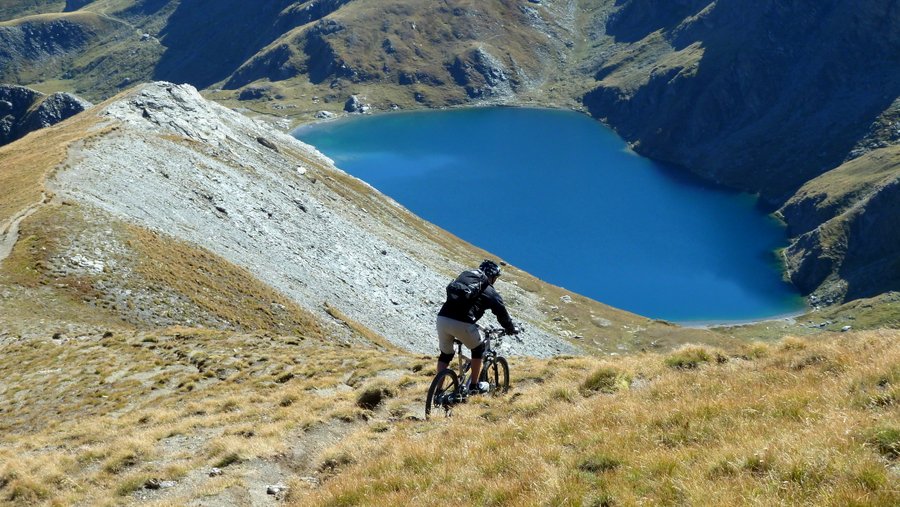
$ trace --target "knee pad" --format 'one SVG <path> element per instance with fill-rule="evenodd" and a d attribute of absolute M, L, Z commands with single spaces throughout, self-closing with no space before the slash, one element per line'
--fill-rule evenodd
<path fill-rule="evenodd" d="M 454 353 L 449 353 L 449 354 L 441 352 L 439 356 L 438 361 L 444 363 L 449 364 L 453 358 L 454 357 Z"/>
<path fill-rule="evenodd" d="M 485 343 L 481 343 L 481 344 L 471 350 L 473 360 L 474 359 L 481 359 L 483 356 L 485 349 Z"/>

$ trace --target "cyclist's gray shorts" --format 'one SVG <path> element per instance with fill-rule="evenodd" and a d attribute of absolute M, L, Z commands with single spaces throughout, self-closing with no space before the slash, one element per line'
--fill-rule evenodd
<path fill-rule="evenodd" d="M 477 324 L 460 321 L 446 317 L 437 316 L 436 327 L 438 335 L 440 352 L 447 354 L 455 354 L 453 340 L 455 338 L 464 344 L 470 350 L 478 346 L 482 343 L 482 337 L 479 328 Z"/>

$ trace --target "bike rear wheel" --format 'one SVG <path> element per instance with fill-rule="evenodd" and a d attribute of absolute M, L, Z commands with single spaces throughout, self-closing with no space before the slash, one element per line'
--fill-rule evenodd
<path fill-rule="evenodd" d="M 445 413 L 449 412 L 451 406 L 455 401 L 453 398 L 457 393 L 459 389 L 459 380 L 457 374 L 453 370 L 448 368 L 438 373 L 435 377 L 428 391 L 425 404 L 425 419 L 429 417 L 433 409 L 443 408 Z"/>
<path fill-rule="evenodd" d="M 490 386 L 490 392 L 496 394 L 501 394 L 507 392 L 509 387 L 509 368 L 507 360 L 500 356 L 486 360 L 479 381 L 488 382 Z"/>

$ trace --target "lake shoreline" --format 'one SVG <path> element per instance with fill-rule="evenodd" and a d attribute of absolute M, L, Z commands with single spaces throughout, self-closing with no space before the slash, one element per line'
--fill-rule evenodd
<path fill-rule="evenodd" d="M 783 247 L 784 231 L 771 232 L 772 226 L 754 217 L 760 213 L 755 203 L 746 203 L 746 194 L 716 186 L 639 155 L 606 125 L 572 110 L 505 104 L 500 107 L 465 107 L 435 110 L 385 112 L 374 115 L 345 115 L 296 127 L 291 133 L 334 160 L 337 166 L 395 199 L 412 212 L 482 248 L 510 258 L 512 251 L 532 256 L 516 261 L 534 275 L 630 312 L 646 316 L 673 312 L 663 306 L 665 301 L 682 301 L 682 295 L 664 291 L 687 284 L 698 297 L 678 313 L 712 317 L 690 320 L 665 319 L 684 326 L 701 327 L 739 325 L 805 313 L 800 305 L 769 305 L 765 300 L 779 298 L 785 265 L 762 267 L 759 259 Z M 492 208 L 494 222 L 504 224 L 502 230 L 508 237 L 498 240 L 498 231 L 479 226 L 483 217 L 468 209 L 460 209 L 446 195 L 465 195 L 473 179 L 495 189 L 494 198 L 507 205 Z M 499 137 L 510 128 L 524 130 L 519 138 L 537 139 L 555 146 L 570 145 L 570 150 L 552 154 L 534 148 L 535 142 L 521 146 Z M 574 277 L 559 268 L 557 249 L 564 245 L 569 264 L 585 266 L 619 266 L 612 274 L 596 270 Z M 739 278 L 723 278 L 719 273 L 734 273 L 735 264 L 776 270 L 775 277 L 741 274 Z M 535 212 L 535 205 L 510 215 L 511 202 L 545 203 L 549 196 L 559 199 L 560 205 Z M 576 189 L 566 185 L 564 178 L 547 178 L 546 167 L 566 168 L 568 180 L 581 182 Z M 613 302 L 589 287 L 616 287 L 626 300 Z M 654 252 L 668 252 L 670 266 L 684 265 L 683 272 L 653 264 Z M 442 193 L 422 197 L 422 182 L 439 182 Z M 433 140 L 452 139 L 455 132 L 466 132 L 466 137 L 449 148 Z M 465 179 L 459 176 L 463 169 L 485 164 L 487 168 Z M 724 206 L 731 210 L 753 209 L 752 217 L 743 211 L 726 220 L 722 218 Z M 763 251 L 754 256 L 745 253 L 761 247 L 743 239 L 747 236 L 761 238 Z M 776 317 L 729 319 L 732 314 L 766 315 L 769 309 Z M 654 299 L 636 287 L 661 285 Z M 523 185 L 528 177 L 541 182 L 542 193 L 534 194 L 534 185 Z M 622 196 L 630 195 L 641 188 L 640 199 L 624 202 Z M 688 209 L 684 202 L 703 203 L 710 208 Z M 586 120 L 559 119 L 559 113 L 573 114 Z M 442 112 L 454 115 L 439 121 L 429 115 Z M 614 232 L 641 231 L 621 240 Z M 704 243 L 712 236 L 723 240 L 716 247 Z M 553 237 L 541 231 L 540 226 L 551 223 Z M 592 148 L 583 154 L 572 148 L 575 144 Z M 571 220 L 585 212 L 596 220 Z M 734 239 L 734 229 L 747 230 L 748 234 Z M 660 226 L 662 216 L 675 221 L 672 225 Z M 480 126 L 463 121 L 474 116 L 482 122 Z M 385 166 L 396 170 L 391 176 L 379 171 Z M 696 267 L 686 259 L 703 259 Z M 704 309 L 698 298 L 713 305 Z M 598 127 L 584 128 L 583 120 Z M 384 137 L 388 127 L 395 133 Z M 565 210 L 556 217 L 553 210 Z M 641 261 L 651 262 L 650 270 Z"/>
<path fill-rule="evenodd" d="M 691 329 L 710 329 L 725 328 L 742 327 L 762 324 L 766 323 L 785 322 L 789 324 L 796 324 L 797 317 L 801 317 L 810 313 L 811 307 L 804 310 L 775 315 L 776 316 L 755 319 L 717 320 L 677 321 L 672 321 L 672 323 L 680 327 Z"/>

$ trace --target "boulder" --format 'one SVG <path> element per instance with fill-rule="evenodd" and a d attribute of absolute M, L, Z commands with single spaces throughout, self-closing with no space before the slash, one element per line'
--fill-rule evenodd
<path fill-rule="evenodd" d="M 349 113 L 358 113 L 360 114 L 369 112 L 370 106 L 360 101 L 359 97 L 355 95 L 351 95 L 345 103 L 344 110 Z"/>

